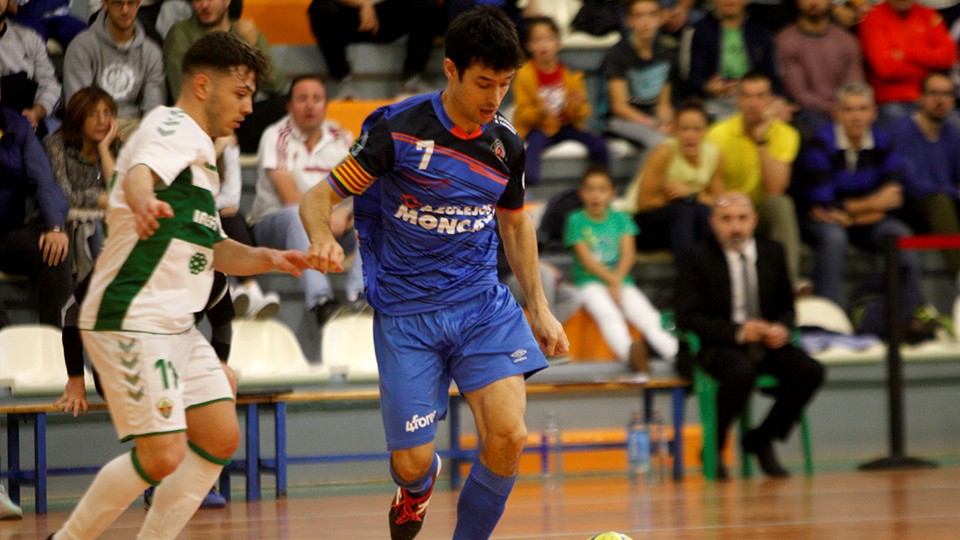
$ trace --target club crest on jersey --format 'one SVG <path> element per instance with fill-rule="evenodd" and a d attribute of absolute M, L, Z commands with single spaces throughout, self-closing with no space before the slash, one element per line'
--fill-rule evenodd
<path fill-rule="evenodd" d="M 170 418 L 172 414 L 173 408 L 173 403 L 167 398 L 161 398 L 157 403 L 156 407 L 160 414 L 166 419 Z"/>
<path fill-rule="evenodd" d="M 506 153 L 505 148 L 501 140 L 496 139 L 491 146 L 491 148 L 496 156 L 502 161 L 505 161 L 506 157 Z"/>
<path fill-rule="evenodd" d="M 354 142 L 350 149 L 350 153 L 353 157 L 357 157 L 366 144 L 368 140 L 369 136 L 369 132 L 363 132 Z"/>
<path fill-rule="evenodd" d="M 201 253 L 197 253 L 189 260 L 189 267 L 190 273 L 194 275 L 198 275 L 206 269 L 207 265 L 207 259 L 205 255 Z"/>

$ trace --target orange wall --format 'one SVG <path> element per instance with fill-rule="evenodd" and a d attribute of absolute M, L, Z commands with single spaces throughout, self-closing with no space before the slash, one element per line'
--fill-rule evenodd
<path fill-rule="evenodd" d="M 316 45 L 316 41 L 311 31 L 307 14 L 307 9 L 311 0 L 245 0 L 243 4 L 243 18 L 252 20 L 264 34 L 271 45 Z"/>

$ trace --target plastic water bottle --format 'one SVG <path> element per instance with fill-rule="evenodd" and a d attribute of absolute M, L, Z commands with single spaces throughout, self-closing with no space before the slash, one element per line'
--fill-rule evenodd
<path fill-rule="evenodd" d="M 543 477 L 548 486 L 555 486 L 557 482 L 562 481 L 563 471 L 563 459 L 562 455 L 563 451 L 561 434 L 557 417 L 554 411 L 549 411 L 546 417 L 544 429 L 541 436 L 541 461 Z"/>
<path fill-rule="evenodd" d="M 651 471 L 650 456 L 650 434 L 644 422 L 642 413 L 636 411 L 627 427 L 627 444 L 628 472 L 631 482 L 648 482 Z"/>
<path fill-rule="evenodd" d="M 662 419 L 658 413 L 654 411 L 652 416 L 651 429 L 651 455 L 655 462 L 655 469 L 652 473 L 655 483 L 660 484 L 665 483 L 667 476 L 667 441 L 665 435 L 664 425 Z"/>

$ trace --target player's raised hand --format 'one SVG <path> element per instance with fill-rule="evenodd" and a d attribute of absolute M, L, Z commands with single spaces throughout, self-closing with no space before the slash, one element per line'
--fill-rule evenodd
<path fill-rule="evenodd" d="M 142 240 L 146 240 L 151 236 L 159 229 L 160 225 L 159 219 L 166 218 L 172 218 L 174 215 L 172 207 L 167 203 L 151 197 L 132 209 L 135 217 L 135 227 L 138 237 Z"/>
<path fill-rule="evenodd" d="M 544 309 L 541 313 L 532 312 L 530 324 L 535 337 L 540 345 L 542 352 L 548 356 L 562 355 L 569 352 L 569 342 L 562 326 L 549 310 Z"/>
<path fill-rule="evenodd" d="M 307 254 L 300 251 L 292 250 L 281 251 L 277 250 L 269 250 L 270 262 L 274 270 L 284 272 L 299 277 L 302 275 L 302 271 L 313 267 L 310 258 Z"/>
<path fill-rule="evenodd" d="M 314 242 L 309 247 L 308 254 L 312 268 L 323 273 L 332 272 L 343 272 L 343 263 L 345 256 L 342 247 L 334 240 L 328 241 Z"/>

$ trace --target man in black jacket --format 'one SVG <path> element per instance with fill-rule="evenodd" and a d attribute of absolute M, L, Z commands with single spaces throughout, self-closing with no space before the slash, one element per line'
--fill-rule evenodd
<path fill-rule="evenodd" d="M 675 306 L 677 327 L 700 335 L 702 347 L 696 362 L 719 382 L 717 397 L 718 447 L 723 448 L 730 425 L 743 409 L 760 374 L 773 374 L 781 383 L 775 391 L 775 403 L 762 423 L 743 436 L 744 451 L 756 454 L 762 469 L 770 477 L 782 477 L 788 474 L 778 462 L 771 446 L 772 440 L 785 438 L 824 379 L 824 367 L 791 343 L 790 334 L 795 318 L 793 288 L 788 275 L 783 249 L 778 243 L 753 237 L 758 218 L 749 197 L 740 193 L 727 193 L 716 200 L 711 221 L 715 237 L 694 245 L 678 263 Z M 717 477 L 726 477 L 726 471 L 720 465 Z"/>

